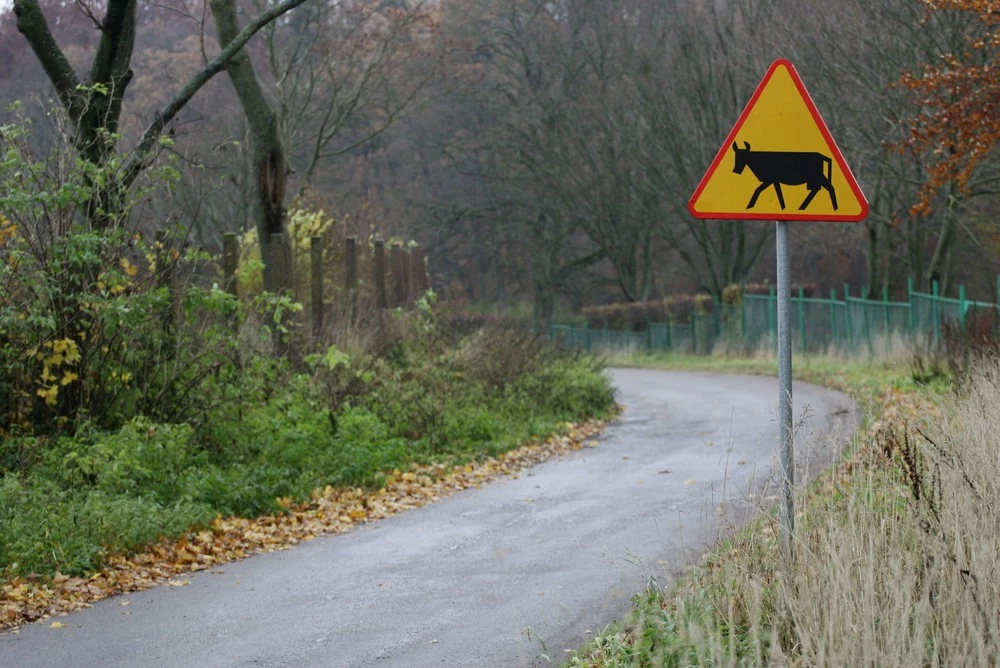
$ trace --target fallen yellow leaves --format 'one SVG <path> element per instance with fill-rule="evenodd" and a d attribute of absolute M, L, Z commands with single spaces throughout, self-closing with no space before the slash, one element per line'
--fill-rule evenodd
<path fill-rule="evenodd" d="M 583 448 L 586 440 L 604 429 L 604 422 L 592 420 L 584 423 L 567 425 L 565 434 L 550 437 L 543 442 L 526 445 L 494 458 L 463 466 L 415 465 L 407 472 L 393 471 L 387 477 L 385 486 L 378 490 L 326 488 L 315 491 L 309 501 L 297 505 L 286 499 L 278 499 L 282 514 L 249 519 L 235 517 L 215 519 L 208 530 L 193 531 L 176 541 L 163 540 L 134 555 L 109 556 L 106 568 L 88 578 L 72 577 L 58 573 L 50 579 L 19 577 L 4 582 L 0 589 L 0 629 L 11 629 L 33 621 L 81 609 L 110 596 L 143 590 L 162 584 L 179 588 L 191 583 L 181 575 L 204 570 L 215 572 L 216 565 L 241 559 L 254 554 L 285 549 L 318 536 L 349 531 L 354 525 L 384 518 L 406 510 L 419 507 L 503 476 L 509 476 L 555 456 Z M 54 621 L 50 628 L 62 628 L 62 623 Z"/>

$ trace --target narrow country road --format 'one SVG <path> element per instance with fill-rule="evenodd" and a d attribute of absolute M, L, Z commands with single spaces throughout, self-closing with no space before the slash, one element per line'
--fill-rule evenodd
<path fill-rule="evenodd" d="M 556 660 L 629 609 L 629 599 L 654 576 L 663 582 L 709 548 L 724 528 L 758 505 L 774 503 L 760 490 L 775 457 L 777 382 L 769 378 L 632 370 L 611 371 L 626 413 L 592 447 L 537 466 L 516 479 L 506 479 L 340 535 L 320 538 L 287 551 L 258 556 L 221 567 L 224 573 L 202 572 L 189 576 L 190 586 L 159 588 L 105 601 L 60 620 L 66 627 L 51 630 L 48 620 L 0 637 L 0 667 L 155 666 L 386 666 L 412 668 L 435 666 L 530 666 L 543 651 Z M 799 481 L 830 461 L 857 425 L 858 413 L 845 395 L 796 382 L 797 474 Z"/>

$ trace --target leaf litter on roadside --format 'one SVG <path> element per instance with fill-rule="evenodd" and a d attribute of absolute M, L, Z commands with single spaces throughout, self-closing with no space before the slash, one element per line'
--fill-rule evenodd
<path fill-rule="evenodd" d="M 285 549 L 318 536 L 349 531 L 354 525 L 377 520 L 445 498 L 465 489 L 477 487 L 498 477 L 509 476 L 558 455 L 583 448 L 586 440 L 602 432 L 605 422 L 593 420 L 578 424 L 567 424 L 565 432 L 465 466 L 414 465 L 407 471 L 392 470 L 381 490 L 328 487 L 314 491 L 311 500 L 297 504 L 288 499 L 277 499 L 283 513 L 255 518 L 217 517 L 208 528 L 190 532 L 178 540 L 162 540 L 133 555 L 109 555 L 104 569 L 87 577 L 71 577 L 58 572 L 52 579 L 28 576 L 9 579 L 0 586 L 0 630 L 14 630 L 27 623 L 78 610 L 110 596 L 143 590 L 162 584 L 179 588 L 191 583 L 182 575 L 204 570 L 216 571 L 215 566 L 259 553 Z M 55 621 L 50 628 L 60 628 L 64 625 Z"/>

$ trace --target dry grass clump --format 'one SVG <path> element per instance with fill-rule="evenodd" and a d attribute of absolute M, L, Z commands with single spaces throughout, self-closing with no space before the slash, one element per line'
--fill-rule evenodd
<path fill-rule="evenodd" d="M 769 665 L 808 666 L 1000 666 L 1000 446 L 1000 357 L 981 357 L 957 394 L 941 400 L 936 408 L 912 394 L 889 391 L 887 403 L 852 456 L 817 482 L 808 499 L 799 499 L 795 563 L 786 571 L 778 554 L 775 519 L 768 516 L 733 539 L 668 590 L 653 589 L 638 600 L 633 618 L 594 641 L 570 663 L 579 666 Z"/>
<path fill-rule="evenodd" d="M 997 566 L 1000 555 L 1000 455 L 994 435 L 1000 432 L 1000 357 L 982 360 L 961 397 L 949 400 L 936 423 L 919 427 L 902 424 L 879 425 L 866 450 L 850 464 L 829 502 L 817 504 L 807 513 L 807 529 L 800 538 L 794 576 L 781 594 L 789 616 L 790 644 L 785 650 L 791 662 L 805 665 L 908 666 L 999 665 L 1000 651 L 996 636 L 1000 613 Z"/>

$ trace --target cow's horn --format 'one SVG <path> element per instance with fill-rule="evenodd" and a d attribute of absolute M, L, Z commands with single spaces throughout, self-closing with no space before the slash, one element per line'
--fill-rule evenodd
<path fill-rule="evenodd" d="M 751 148 L 751 147 L 749 143 L 750 142 L 744 141 L 745 149 L 749 151 Z"/>
<path fill-rule="evenodd" d="M 734 141 L 732 145 L 732 147 L 734 151 L 738 151 L 739 149 L 736 142 Z"/>

